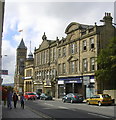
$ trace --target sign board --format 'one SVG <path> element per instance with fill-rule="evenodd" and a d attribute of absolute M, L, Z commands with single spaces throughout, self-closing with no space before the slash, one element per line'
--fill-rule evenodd
<path fill-rule="evenodd" d="M 83 84 L 85 85 L 89 85 L 90 83 L 90 77 L 88 76 L 83 76 Z"/>
<path fill-rule="evenodd" d="M 0 73 L 2 75 L 8 75 L 8 70 L 1 70 Z"/>

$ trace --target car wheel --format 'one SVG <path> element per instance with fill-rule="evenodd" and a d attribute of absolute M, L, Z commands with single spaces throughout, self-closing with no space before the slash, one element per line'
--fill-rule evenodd
<path fill-rule="evenodd" d="M 87 104 L 90 105 L 90 103 L 91 102 L 87 101 Z"/>
<path fill-rule="evenodd" d="M 100 101 L 98 102 L 98 106 L 101 106 L 102 105 Z"/>
<path fill-rule="evenodd" d="M 73 100 L 71 98 L 71 103 L 73 103 Z"/>

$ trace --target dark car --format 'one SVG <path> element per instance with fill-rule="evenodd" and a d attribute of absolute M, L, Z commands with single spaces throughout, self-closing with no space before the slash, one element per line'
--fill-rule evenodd
<path fill-rule="evenodd" d="M 40 100 L 52 100 L 52 96 L 50 96 L 44 93 L 41 93 L 40 98 Z"/>
<path fill-rule="evenodd" d="M 80 94 L 74 93 L 70 93 L 68 94 L 62 98 L 62 101 L 65 102 L 71 102 L 69 103 L 78 102 L 83 102 L 83 100 L 84 100 L 82 95 Z"/>

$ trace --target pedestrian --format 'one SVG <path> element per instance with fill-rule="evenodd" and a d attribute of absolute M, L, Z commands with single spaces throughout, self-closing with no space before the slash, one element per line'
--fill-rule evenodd
<path fill-rule="evenodd" d="M 7 96 L 7 88 L 6 87 L 2 87 L 2 99 L 4 102 L 4 106 L 6 106 Z"/>
<path fill-rule="evenodd" d="M 14 108 L 16 108 L 17 102 L 18 101 L 18 97 L 16 93 L 14 93 L 13 98 L 14 104 Z"/>
<path fill-rule="evenodd" d="M 25 99 L 23 93 L 22 93 L 20 97 L 21 106 L 24 110 L 24 103 Z"/>
<path fill-rule="evenodd" d="M 11 105 L 12 99 L 12 91 L 8 91 L 7 100 L 7 107 L 10 109 L 12 109 L 12 103 Z"/>

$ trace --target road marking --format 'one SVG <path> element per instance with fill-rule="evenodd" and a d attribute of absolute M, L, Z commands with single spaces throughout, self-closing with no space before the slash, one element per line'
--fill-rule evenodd
<path fill-rule="evenodd" d="M 59 108 L 64 109 L 68 109 L 70 108 L 59 106 Z"/>
<path fill-rule="evenodd" d="M 101 115 L 93 113 L 89 113 L 87 114 L 98 116 L 106 118 L 111 118 L 103 115 Z"/>
<path fill-rule="evenodd" d="M 50 106 L 54 106 L 54 105 L 46 103 L 43 103 Z"/>

